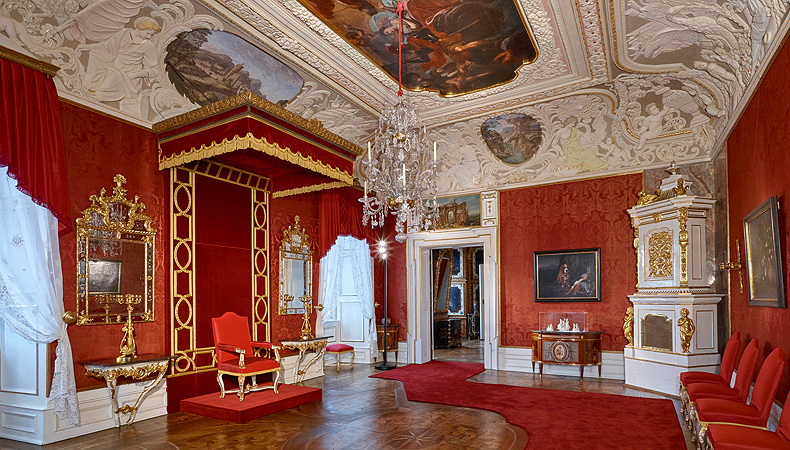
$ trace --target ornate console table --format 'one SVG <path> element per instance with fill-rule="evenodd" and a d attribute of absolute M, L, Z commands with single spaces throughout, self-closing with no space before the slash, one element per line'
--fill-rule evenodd
<path fill-rule="evenodd" d="M 135 361 L 119 362 L 115 359 L 109 359 L 96 361 L 80 362 L 86 369 L 86 375 L 104 379 L 110 392 L 116 428 L 121 426 L 121 414 L 130 414 L 126 422 L 127 425 L 133 422 L 140 404 L 147 393 L 151 391 L 161 380 L 168 368 L 171 356 L 148 354 L 150 355 L 139 355 Z M 128 405 L 119 406 L 117 398 L 117 380 L 122 377 L 137 380 L 141 380 L 153 374 L 157 374 L 155 378 L 144 388 L 133 405 Z"/>
<path fill-rule="evenodd" d="M 280 340 L 281 346 L 283 349 L 299 351 L 295 369 L 296 377 L 296 382 L 300 383 L 302 382 L 309 367 L 323 356 L 329 339 L 334 336 L 323 336 L 304 339 L 300 338 Z M 305 353 L 309 351 L 315 352 L 315 356 L 311 359 L 303 366 L 302 365 Z"/>
<path fill-rule="evenodd" d="M 583 380 L 584 366 L 589 365 L 598 365 L 599 379 L 601 375 L 601 331 L 556 331 L 532 330 L 533 341 L 532 350 L 532 361 L 533 373 L 535 362 L 539 364 L 540 375 L 542 376 L 543 364 L 548 363 L 580 366 L 580 375 Z"/>

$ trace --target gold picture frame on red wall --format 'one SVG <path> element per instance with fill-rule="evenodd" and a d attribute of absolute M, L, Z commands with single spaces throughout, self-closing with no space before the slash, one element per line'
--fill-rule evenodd
<path fill-rule="evenodd" d="M 601 281 L 600 248 L 590 248 L 588 249 L 579 249 L 552 251 L 534 251 L 535 283 L 535 302 L 601 302 Z"/>
<path fill-rule="evenodd" d="M 744 218 L 743 223 L 745 242 L 745 259 L 748 289 L 748 300 L 750 305 L 782 308 L 786 307 L 783 278 L 782 258 L 778 217 L 778 196 L 773 196 L 760 205 Z"/>

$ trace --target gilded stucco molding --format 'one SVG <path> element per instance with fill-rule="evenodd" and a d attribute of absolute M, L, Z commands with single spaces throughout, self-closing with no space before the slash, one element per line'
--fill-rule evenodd
<path fill-rule="evenodd" d="M 19 64 L 23 66 L 43 73 L 50 77 L 54 77 L 60 68 L 60 67 L 31 57 L 7 48 L 0 46 L 0 58 Z"/>
<path fill-rule="evenodd" d="M 332 143 L 348 150 L 357 155 L 361 155 L 364 151 L 361 147 L 331 132 L 325 128 L 322 122 L 316 119 L 307 120 L 292 112 L 250 92 L 244 92 L 200 108 L 157 123 L 153 125 L 153 132 L 158 133 L 168 130 L 244 105 L 251 105 L 268 113 L 272 114 Z"/>
<path fill-rule="evenodd" d="M 244 136 L 235 136 L 231 139 L 226 138 L 219 142 L 213 142 L 208 145 L 203 144 L 198 148 L 194 147 L 168 157 L 160 156 L 159 169 L 163 169 L 182 165 L 189 162 L 235 151 L 245 149 L 253 149 L 332 178 L 336 179 L 349 185 L 354 182 L 351 174 L 313 159 L 311 155 L 305 156 L 300 152 L 295 152 L 287 147 L 282 147 L 276 143 L 271 143 L 264 139 L 256 138 L 251 132 Z"/>
<path fill-rule="evenodd" d="M 342 182 L 332 182 L 330 183 L 325 183 L 319 184 L 298 188 L 279 191 L 273 192 L 272 198 L 281 198 L 294 195 L 298 195 L 307 193 L 320 191 L 328 189 L 332 189 L 351 186 L 349 184 Z"/>
<path fill-rule="evenodd" d="M 679 209 L 678 218 L 680 230 L 679 233 L 680 257 L 680 286 L 688 286 L 687 267 L 687 256 L 688 252 L 687 249 L 689 242 L 689 238 L 687 228 L 688 213 L 689 209 L 688 207 L 683 207 Z"/>

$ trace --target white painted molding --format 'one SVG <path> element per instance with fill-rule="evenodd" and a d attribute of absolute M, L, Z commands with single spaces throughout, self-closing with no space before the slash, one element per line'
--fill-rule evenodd
<path fill-rule="evenodd" d="M 64 440 L 115 427 L 109 390 L 105 387 L 78 392 L 78 398 L 81 426 L 74 426 L 58 418 L 51 407 L 42 408 L 4 403 L 0 403 L 0 437 L 38 445 L 43 445 Z M 166 379 L 148 393 L 140 406 L 134 422 L 168 414 L 167 413 Z M 120 405 L 133 404 L 150 380 L 118 386 L 118 400 Z M 121 419 L 124 425 L 129 415 L 122 415 Z"/>
<path fill-rule="evenodd" d="M 536 363 L 533 372 L 532 357 L 532 348 L 500 347 L 498 355 L 499 370 L 534 373 L 539 373 L 539 367 Z M 602 352 L 602 363 L 601 378 L 619 380 L 625 380 L 624 357 L 622 352 Z M 543 363 L 543 373 L 549 375 L 570 376 L 579 377 L 580 371 L 578 366 Z M 598 366 L 586 366 L 584 370 L 584 378 L 598 378 Z"/>

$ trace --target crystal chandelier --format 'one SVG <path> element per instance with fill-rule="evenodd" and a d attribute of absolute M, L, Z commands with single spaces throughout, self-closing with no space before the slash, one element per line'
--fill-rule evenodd
<path fill-rule="evenodd" d="M 438 216 L 436 176 L 436 143 L 434 142 L 432 155 L 426 138 L 425 127 L 408 101 L 403 97 L 402 84 L 402 3 L 398 1 L 397 10 L 400 22 L 398 35 L 399 59 L 399 87 L 397 104 L 383 111 L 372 145 L 368 141 L 368 150 L 360 165 L 360 173 L 364 179 L 365 195 L 360 200 L 363 204 L 363 226 L 370 221 L 373 226 L 382 226 L 388 212 L 396 216 L 396 240 L 401 243 L 406 241 L 405 227 L 408 220 L 424 229 L 435 229 Z"/>

